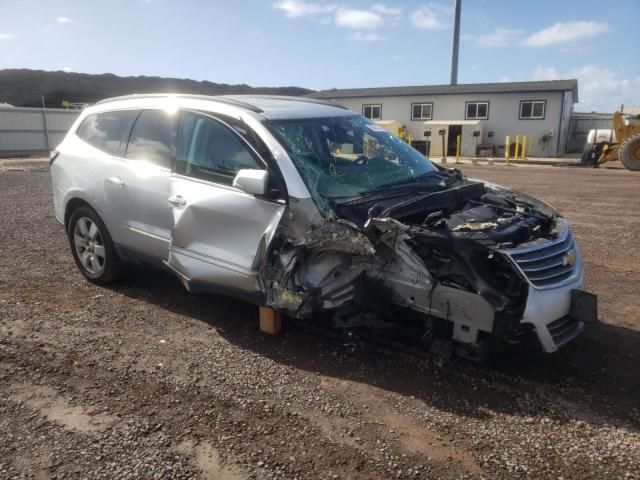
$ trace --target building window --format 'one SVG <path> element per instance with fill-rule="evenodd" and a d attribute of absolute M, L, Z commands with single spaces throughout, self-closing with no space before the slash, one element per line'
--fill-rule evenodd
<path fill-rule="evenodd" d="M 465 119 L 469 119 L 473 120 L 477 119 L 479 120 L 484 119 L 484 120 L 488 119 L 489 106 L 489 102 L 466 102 L 466 114 Z"/>
<path fill-rule="evenodd" d="M 545 115 L 546 105 L 546 100 L 526 100 L 520 102 L 520 112 L 519 119 L 544 119 Z"/>
<path fill-rule="evenodd" d="M 381 120 L 381 104 L 367 104 L 362 106 L 363 116 L 369 119 L 374 120 Z"/>
<path fill-rule="evenodd" d="M 432 120 L 432 113 L 433 103 L 412 103 L 411 106 L 411 120 Z"/>

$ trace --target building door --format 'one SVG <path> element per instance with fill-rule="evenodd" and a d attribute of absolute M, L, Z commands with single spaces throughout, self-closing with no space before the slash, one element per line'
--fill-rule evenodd
<path fill-rule="evenodd" d="M 447 156 L 456 156 L 456 142 L 457 136 L 462 134 L 462 125 L 449 125 L 448 131 L 447 152 Z"/>

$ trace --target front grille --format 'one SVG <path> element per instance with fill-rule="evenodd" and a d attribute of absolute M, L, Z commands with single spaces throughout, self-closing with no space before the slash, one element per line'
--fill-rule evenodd
<path fill-rule="evenodd" d="M 572 319 L 569 316 L 565 316 L 547 325 L 550 334 L 557 348 L 559 348 L 577 336 L 582 330 L 584 325 L 583 323 Z"/>
<path fill-rule="evenodd" d="M 509 251 L 508 254 L 518 266 L 530 282 L 538 288 L 550 288 L 564 283 L 573 277 L 579 262 L 578 254 L 575 243 L 567 224 L 565 222 L 563 230 L 559 237 L 555 240 L 537 245 Z"/>

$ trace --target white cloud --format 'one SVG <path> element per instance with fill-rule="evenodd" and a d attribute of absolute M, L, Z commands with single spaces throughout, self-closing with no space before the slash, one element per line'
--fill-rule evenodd
<path fill-rule="evenodd" d="M 370 30 L 380 28 L 384 23 L 384 19 L 382 15 L 378 13 L 366 10 L 339 8 L 335 13 L 335 24 L 340 27 L 352 28 L 360 30 L 365 29 Z"/>
<path fill-rule="evenodd" d="M 74 20 L 71 19 L 65 16 L 60 16 L 57 18 L 57 22 L 60 24 L 75 23 Z"/>
<path fill-rule="evenodd" d="M 444 18 L 452 13 L 452 8 L 433 3 L 428 4 L 420 7 L 411 14 L 410 19 L 413 26 L 420 29 L 432 30 L 445 29 L 449 27 L 449 21 Z"/>
<path fill-rule="evenodd" d="M 13 38 L 15 36 L 12 34 L 0 34 L 0 40 L 5 40 Z"/>
<path fill-rule="evenodd" d="M 331 3 L 312 3 L 299 0 L 279 0 L 272 4 L 273 8 L 283 11 L 288 18 L 312 18 L 324 24 L 332 24 L 338 27 L 358 30 L 348 37 L 354 41 L 367 42 L 374 42 L 384 40 L 384 36 L 371 32 L 380 28 L 387 24 L 397 27 L 402 17 L 402 8 L 379 3 L 375 3 L 366 9 L 351 8 L 345 5 L 341 6 Z"/>
<path fill-rule="evenodd" d="M 390 7 L 383 4 L 375 4 L 371 6 L 370 10 L 374 12 L 385 16 L 396 17 L 402 15 L 402 9 L 398 7 Z"/>
<path fill-rule="evenodd" d="M 578 111 L 596 111 L 606 113 L 612 112 L 619 108 L 621 104 L 630 105 L 640 105 L 640 78 L 625 78 L 609 68 L 603 68 L 593 65 L 586 65 L 564 72 L 558 72 L 556 68 L 537 65 L 532 74 L 534 80 L 556 80 L 562 78 L 578 78 L 579 98 L 580 102 L 574 107 Z"/>
<path fill-rule="evenodd" d="M 473 40 L 477 46 L 484 47 L 502 47 L 511 46 L 519 42 L 519 37 L 523 34 L 522 30 L 500 28 L 496 28 L 492 33 L 477 35 L 464 35 L 462 39 L 469 40 Z"/>
<path fill-rule="evenodd" d="M 345 5 L 341 6 L 331 3 L 313 3 L 300 0 L 279 0 L 272 4 L 273 8 L 283 11 L 288 18 L 313 18 L 325 24 L 332 23 L 336 26 L 360 31 L 350 37 L 360 41 L 376 41 L 383 38 L 362 34 L 361 30 L 375 30 L 383 26 L 387 21 L 393 26 L 397 25 L 402 16 L 402 8 L 376 3 L 365 9 L 351 8 Z"/>
<path fill-rule="evenodd" d="M 561 78 L 559 73 L 557 71 L 554 66 L 546 67 L 541 65 L 537 65 L 534 69 L 532 75 L 532 80 L 536 81 L 547 80 L 557 80 Z"/>
<path fill-rule="evenodd" d="M 330 14 L 338 7 L 334 4 L 308 3 L 296 0 L 281 0 L 274 3 L 273 7 L 284 12 L 287 17 L 292 18 L 296 18 L 307 17 Z"/>
<path fill-rule="evenodd" d="M 587 21 L 571 21 L 569 22 L 559 22 L 547 28 L 541 30 L 525 38 L 523 44 L 530 47 L 542 47 L 559 44 L 574 42 L 578 40 L 593 37 L 599 34 L 609 31 L 609 25 L 603 22 Z"/>
<path fill-rule="evenodd" d="M 372 32 L 359 32 L 359 31 L 349 35 L 352 40 L 363 42 L 378 42 L 384 39 L 378 33 Z"/>
<path fill-rule="evenodd" d="M 66 66 L 62 68 L 63 71 L 68 73 L 72 71 L 71 67 L 67 66 Z"/>

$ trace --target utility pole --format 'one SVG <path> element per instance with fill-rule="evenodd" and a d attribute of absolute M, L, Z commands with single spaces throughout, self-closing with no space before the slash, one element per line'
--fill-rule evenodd
<path fill-rule="evenodd" d="M 46 110 L 45 99 L 43 95 L 41 97 L 42 108 L 43 128 L 44 126 L 45 142 L 46 150 L 49 151 L 50 149 L 50 142 L 48 126 L 47 115 Z"/>
<path fill-rule="evenodd" d="M 450 78 L 450 85 L 457 85 L 458 68 L 459 48 L 460 27 L 461 7 L 461 0 L 454 0 L 454 19 L 452 43 L 451 61 Z"/>

